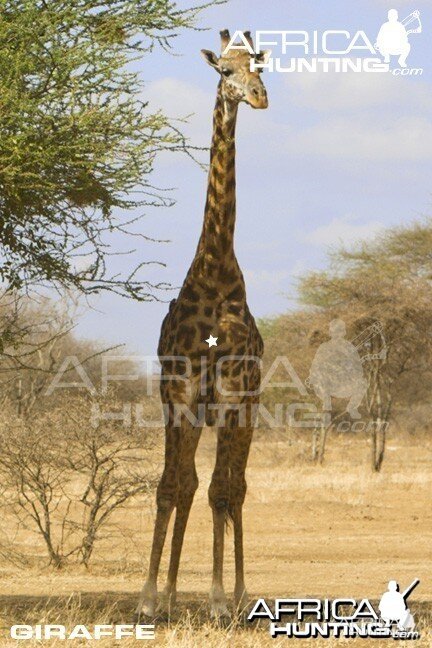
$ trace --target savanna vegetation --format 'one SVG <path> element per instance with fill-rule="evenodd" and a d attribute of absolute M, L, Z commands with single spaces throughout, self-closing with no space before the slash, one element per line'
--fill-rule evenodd
<path fill-rule="evenodd" d="M 339 248 L 330 255 L 328 269 L 306 274 L 299 280 L 298 289 L 300 310 L 263 322 L 262 328 L 266 342 L 267 367 L 276 356 L 284 355 L 288 358 L 302 381 L 306 381 L 315 355 L 320 345 L 329 338 L 329 324 L 336 319 L 342 319 L 346 326 L 347 339 L 352 341 L 362 361 L 365 384 L 365 393 L 361 408 L 362 418 L 368 422 L 371 442 L 371 466 L 374 471 L 380 471 L 384 460 L 387 431 L 396 425 L 418 434 L 428 426 L 428 403 L 431 386 L 432 272 L 430 252 L 432 241 L 432 224 L 429 219 L 406 227 L 390 229 L 370 241 L 361 242 L 351 248 Z M 348 398 L 334 399 L 332 420 L 319 428 L 313 436 L 312 457 L 322 462 L 327 433 L 330 429 L 355 430 L 345 409 Z M 312 388 L 305 394 L 295 393 L 297 400 L 315 403 L 319 409 L 321 405 Z M 283 398 L 281 388 L 270 388 L 263 401 L 270 404 Z M 334 371 L 339 361 L 335 356 L 323 371 Z M 349 382 L 352 378 L 348 370 L 340 379 Z"/>
<path fill-rule="evenodd" d="M 20 597 L 22 622 L 31 622 L 67 611 L 71 622 L 84 622 L 82 600 L 62 599 L 65 589 L 92 592 L 86 612 L 94 623 L 132 608 L 149 552 L 154 490 L 162 464 L 163 434 L 156 376 L 149 375 L 117 346 L 109 349 L 98 342 L 77 339 L 73 329 L 83 310 L 82 296 L 106 290 L 141 301 L 155 299 L 165 284 L 146 281 L 146 258 L 132 264 L 124 277 L 112 269 L 112 257 L 121 251 L 119 241 L 148 240 L 136 223 L 147 206 L 169 206 L 173 200 L 151 183 L 154 164 L 161 151 L 193 155 L 194 147 L 182 136 L 181 125 L 147 105 L 137 66 L 157 47 L 172 48 L 178 30 L 195 28 L 195 19 L 206 5 L 183 9 L 168 0 L 2 0 L 0 28 L 1 129 L 0 154 L 0 392 L 0 572 L 13 596 Z M 355 571 L 363 546 L 349 524 L 367 525 L 376 544 L 384 532 L 397 559 L 402 544 L 410 546 L 402 571 L 408 575 L 426 550 L 427 534 L 420 533 L 422 510 L 430 494 L 430 422 L 432 303 L 432 221 L 427 220 L 388 230 L 371 240 L 332 252 L 326 269 L 302 275 L 297 286 L 298 306 L 283 315 L 259 322 L 265 342 L 264 373 L 276 366 L 261 398 L 270 415 L 279 405 L 298 404 L 295 413 L 271 430 L 261 416 L 251 459 L 251 499 L 255 508 L 245 522 L 256 529 L 250 550 L 265 562 L 256 561 L 255 589 L 275 594 L 264 545 L 276 556 L 282 541 L 288 537 L 295 567 L 280 571 L 297 589 L 314 594 L 316 583 L 336 595 L 348 554 L 338 538 L 347 535 Z M 346 413 L 347 398 L 333 397 L 331 420 L 317 417 L 308 427 L 298 427 L 295 420 L 322 411 L 322 402 L 308 379 L 318 348 L 329 339 L 329 325 L 341 319 L 360 359 L 365 390 L 359 406 L 360 426 Z M 234 624 L 229 634 L 206 628 L 198 603 L 194 602 L 195 616 L 182 625 L 166 629 L 165 645 L 190 645 L 192 635 L 210 645 L 257 645 L 255 631 L 239 642 Z M 207 575 L 210 535 L 202 535 L 202 521 L 209 512 L 204 495 L 198 495 L 197 513 L 192 513 L 190 546 L 186 551 L 186 573 L 195 590 L 201 591 Z M 214 434 L 206 431 L 199 462 L 205 476 L 214 457 Z M 330 582 L 324 548 L 332 536 L 336 577 Z M 303 581 L 304 565 L 313 551 L 317 564 L 316 580 Z M 40 594 L 40 575 L 50 578 L 56 600 Z M 351 488 L 339 517 L 335 513 L 342 490 Z M 28 583 L 39 596 L 36 607 L 26 599 Z M 114 357 L 109 384 L 104 380 L 104 367 Z M 395 483 L 404 483 L 408 491 L 402 496 Z M 106 575 L 115 594 L 106 594 Z M 15 621 L 13 604 L 6 613 Z M 314 513 L 304 522 L 305 509 Z M 405 471 L 409 456 L 413 470 Z M 282 355 L 290 364 L 277 362 Z M 284 582 L 276 587 L 284 594 Z"/>
<path fill-rule="evenodd" d="M 16 529 L 23 527 L 43 540 L 41 549 L 49 563 L 62 568 L 66 563 L 81 562 L 88 567 L 100 538 L 109 537 L 114 512 L 138 500 L 148 508 L 158 475 L 163 436 L 161 411 L 156 376 L 147 374 L 119 349 L 76 339 L 72 326 L 80 315 L 79 307 L 5 292 L 0 303 L 3 338 L 0 372 L 2 408 L 0 473 L 2 486 L 0 497 L 3 508 L 15 519 Z M 298 283 L 299 309 L 260 323 L 265 342 L 264 375 L 268 376 L 261 400 L 271 418 L 279 407 L 297 405 L 291 416 L 274 425 L 260 415 L 256 435 L 258 441 L 298 446 L 300 460 L 314 467 L 332 460 L 324 454 L 329 443 L 363 439 L 366 443 L 362 452 L 373 472 L 379 472 L 385 463 L 387 441 L 405 433 L 419 441 L 429 433 L 428 404 L 431 382 L 431 270 L 428 259 L 432 228 L 429 220 L 405 228 L 387 230 L 374 240 L 332 253 L 327 270 L 304 275 Z M 362 364 L 365 393 L 359 408 L 361 421 L 353 421 L 346 409 L 348 398 L 333 398 L 331 418 L 321 419 L 322 404 L 308 379 L 317 350 L 329 337 L 329 324 L 336 319 L 345 321 L 347 339 L 352 341 Z M 3 538 L 3 552 L 12 547 L 10 533 Z M 331 361 L 324 371 L 335 371 Z"/>
<path fill-rule="evenodd" d="M 0 28 L 0 76 L 2 91 L 0 118 L 0 345 L 1 457 L 0 479 L 1 507 L 23 528 L 41 537 L 48 562 L 59 568 L 72 559 L 88 566 L 95 545 L 114 513 L 132 498 L 150 493 L 154 485 L 152 434 L 134 430 L 127 408 L 142 395 L 144 378 L 104 391 L 101 368 L 109 350 L 96 343 L 76 340 L 72 330 L 80 314 L 80 297 L 105 291 L 142 301 L 157 299 L 166 284 L 146 281 L 147 258 L 138 258 L 130 247 L 150 241 L 138 223 L 148 207 L 169 207 L 174 200 L 167 187 L 155 188 L 152 178 L 155 161 L 161 153 L 180 153 L 193 156 L 194 148 L 181 133 L 181 123 L 147 105 L 141 71 L 156 46 L 174 52 L 175 37 L 183 30 L 197 29 L 197 16 L 220 0 L 190 6 L 166 0 L 2 0 Z M 12 521 L 0 540 L 3 554 L 14 560 L 17 556 L 13 543 L 14 525 Z M 123 276 L 113 262 L 115 256 L 130 254 L 130 262 Z M 116 368 L 126 374 L 136 370 L 128 360 L 115 358 Z M 99 417 L 103 404 L 110 403 L 111 416 Z"/>
<path fill-rule="evenodd" d="M 148 259 L 131 260 L 129 269 L 122 276 L 113 270 L 112 256 L 139 243 L 141 248 L 148 239 L 137 224 L 145 208 L 172 205 L 172 195 L 152 184 L 154 162 L 161 152 L 182 152 L 191 156 L 194 150 L 182 134 L 179 124 L 147 104 L 140 70 L 156 45 L 170 50 L 180 30 L 195 28 L 196 20 L 202 9 L 219 1 L 214 0 L 200 6 L 182 8 L 170 0 L 2 0 L 0 30 L 0 82 L 2 89 L 0 117 L 0 279 L 13 289 L 47 285 L 90 293 L 108 290 L 140 300 L 154 299 L 157 295 L 154 291 L 165 287 L 163 283 L 153 284 L 146 280 L 145 269 Z"/>

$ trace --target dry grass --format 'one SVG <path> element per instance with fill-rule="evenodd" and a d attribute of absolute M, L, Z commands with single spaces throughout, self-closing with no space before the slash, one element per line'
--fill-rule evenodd
<path fill-rule="evenodd" d="M 432 492 L 432 445 L 411 437 L 390 441 L 382 475 L 369 473 L 367 441 L 348 437 L 330 439 L 326 464 L 321 468 L 306 462 L 307 440 L 290 443 L 281 438 L 263 436 L 254 443 L 248 470 L 249 491 L 245 507 L 245 545 L 247 580 L 252 599 L 263 596 L 369 597 L 375 601 L 385 589 L 388 579 L 396 578 L 403 586 L 419 575 L 421 583 L 410 598 L 410 605 L 423 635 L 415 646 L 431 646 L 432 569 L 431 565 L 432 515 L 430 504 Z M 71 566 L 57 573 L 41 565 L 41 546 L 34 537 L 22 532 L 15 543 L 16 548 L 32 556 L 26 569 L 0 561 L 2 630 L 0 646 L 14 645 L 7 637 L 11 623 L 61 623 L 65 625 L 131 622 L 131 615 L 145 572 L 150 548 L 154 509 L 137 500 L 115 518 L 115 539 L 101 540 L 91 571 Z M 169 619 L 158 619 L 156 626 L 156 645 L 190 647 L 266 646 L 285 645 L 286 640 L 271 640 L 265 627 L 259 628 L 235 624 L 228 628 L 217 628 L 209 621 L 206 603 L 211 571 L 211 517 L 206 494 L 214 456 L 214 438 L 210 431 L 205 431 L 197 458 L 200 486 L 193 508 L 184 547 L 179 585 L 179 605 Z M 388 640 L 316 640 L 296 640 L 296 645 L 331 646 L 347 643 L 351 647 L 390 645 Z M 229 593 L 233 588 L 233 563 L 232 534 L 228 535 L 226 553 L 226 586 Z M 166 571 L 168 557 L 165 553 L 162 564 L 161 585 Z M 125 639 L 119 644 L 126 648 L 132 641 Z M 103 645 L 115 645 L 114 640 L 102 640 Z M 65 644 L 52 639 L 50 646 Z"/>

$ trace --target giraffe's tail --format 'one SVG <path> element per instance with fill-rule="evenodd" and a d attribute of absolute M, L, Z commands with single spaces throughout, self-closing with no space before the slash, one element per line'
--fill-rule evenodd
<path fill-rule="evenodd" d="M 234 514 L 233 510 L 234 504 L 230 497 L 229 497 L 227 506 L 225 514 L 225 528 L 228 533 L 229 529 L 233 527 L 234 523 Z"/>
<path fill-rule="evenodd" d="M 214 427 L 216 424 L 218 415 L 216 409 L 212 409 L 208 407 L 208 405 L 207 404 L 205 415 L 205 422 L 208 427 Z"/>
<path fill-rule="evenodd" d="M 232 528 L 234 523 L 233 514 L 231 509 L 229 505 L 228 507 L 225 514 L 225 529 L 227 533 L 228 533 L 231 528 Z"/>

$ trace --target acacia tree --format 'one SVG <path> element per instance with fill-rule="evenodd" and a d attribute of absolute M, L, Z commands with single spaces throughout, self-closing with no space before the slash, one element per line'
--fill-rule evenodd
<path fill-rule="evenodd" d="M 139 74 L 133 70 L 132 62 L 148 55 L 156 43 L 169 49 L 173 37 L 183 28 L 193 28 L 198 14 L 204 7 L 219 2 L 214 0 L 205 5 L 182 10 L 169 0 L 0 0 L 0 84 L 2 88 L 0 106 L 0 279 L 14 289 L 41 283 L 88 292 L 109 290 L 141 300 L 154 299 L 154 288 L 163 288 L 164 284 L 153 285 L 142 276 L 143 261 L 125 276 L 118 276 L 110 270 L 109 257 L 117 251 L 112 246 L 113 235 L 138 234 L 134 224 L 144 206 L 166 206 L 172 202 L 152 186 L 151 177 L 155 159 L 161 151 L 182 151 L 190 154 L 191 148 L 173 122 L 160 112 L 152 112 L 145 102 Z"/>
<path fill-rule="evenodd" d="M 396 400 L 401 400 L 410 383 L 422 384 L 425 376 L 430 376 L 432 315 L 432 260 L 430 254 L 432 235 L 431 222 L 409 227 L 389 230 L 374 240 L 357 245 L 351 250 L 341 249 L 332 255 L 332 265 L 328 271 L 308 274 L 300 282 L 300 294 L 302 302 L 332 317 L 342 317 L 353 332 L 353 338 L 370 326 L 379 325 L 384 338 L 376 335 L 371 339 L 369 352 L 372 361 L 365 364 L 368 387 L 365 401 L 368 412 L 373 422 L 371 440 L 371 466 L 374 471 L 380 471 L 384 459 L 387 427 L 392 415 Z M 424 398 L 424 392 L 420 390 L 410 391 L 411 405 L 418 399 Z"/>
<path fill-rule="evenodd" d="M 315 404 L 319 411 L 322 406 L 307 378 L 315 355 L 321 344 L 329 340 L 329 323 L 338 317 L 345 322 L 348 340 L 354 342 L 362 359 L 367 388 L 362 404 L 370 419 L 371 449 L 371 466 L 374 471 L 380 471 L 384 460 L 387 428 L 402 412 L 409 410 L 412 421 L 414 406 L 423 406 L 429 402 L 432 385 L 432 298 L 432 219 L 401 228 L 391 228 L 374 240 L 355 245 L 352 249 L 340 248 L 331 256 L 329 268 L 325 271 L 306 274 L 299 282 L 299 300 L 302 308 L 260 323 L 265 342 L 264 366 L 266 371 L 278 355 L 285 355 L 308 390 L 307 395 L 289 394 L 277 387 L 270 386 L 263 395 L 263 403 L 270 409 L 275 402 L 304 401 Z M 332 419 L 330 423 L 317 426 L 312 435 L 312 460 L 319 463 L 323 462 L 328 433 L 346 419 L 346 398 L 332 400 Z M 328 366 L 322 366 L 323 375 L 334 370 L 334 364 L 331 358 Z"/>
<path fill-rule="evenodd" d="M 344 408 L 341 401 L 332 402 L 332 419 L 329 423 L 322 410 L 322 403 L 309 379 L 313 360 L 321 344 L 328 340 L 329 323 L 333 318 L 331 312 L 324 309 L 306 309 L 289 312 L 274 319 L 260 321 L 260 329 L 265 340 L 264 371 L 268 371 L 270 365 L 275 364 L 275 359 L 281 356 L 288 361 L 303 386 L 302 393 L 298 388 L 297 379 L 288 389 L 270 385 L 263 393 L 262 402 L 271 410 L 275 403 L 289 402 L 291 406 L 297 402 L 300 406 L 300 420 L 306 412 L 310 415 L 315 407 L 315 424 L 310 418 L 307 427 L 303 427 L 301 422 L 292 421 L 291 434 L 297 428 L 300 433 L 298 439 L 309 452 L 312 462 L 322 464 L 324 460 L 326 442 L 329 431 L 339 423 L 344 416 Z M 286 380 L 286 368 L 274 374 L 274 379 Z M 332 370 L 331 366 L 321 366 L 322 375 Z M 294 419 L 299 418 L 294 412 Z M 300 441 L 301 436 L 307 441 Z"/>
<path fill-rule="evenodd" d="M 296 403 L 300 405 L 298 414 L 294 412 L 288 423 L 290 437 L 296 436 L 299 443 L 307 447 L 310 435 L 312 431 L 312 441 L 311 456 L 313 461 L 317 461 L 318 439 L 318 429 L 301 427 L 302 419 L 312 404 L 319 412 L 320 402 L 313 391 L 307 388 L 306 382 L 317 345 L 316 334 L 317 328 L 321 328 L 323 317 L 311 316 L 310 312 L 296 310 L 273 319 L 271 318 L 259 321 L 260 331 L 265 341 L 265 349 L 263 361 L 263 376 L 271 373 L 271 380 L 265 387 L 261 396 L 262 405 L 271 412 L 276 411 L 277 404 L 286 403 Z M 289 371 L 286 365 L 287 361 L 291 366 Z M 263 426 L 268 434 L 265 422 Z M 304 389 L 299 389 L 300 383 Z"/>

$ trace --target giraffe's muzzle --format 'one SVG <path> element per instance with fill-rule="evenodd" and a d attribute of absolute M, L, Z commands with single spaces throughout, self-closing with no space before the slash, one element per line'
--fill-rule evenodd
<path fill-rule="evenodd" d="M 254 85 L 248 88 L 245 98 L 247 103 L 252 107 L 256 109 L 266 109 L 268 106 L 268 100 L 266 91 L 264 87 L 260 84 L 261 85 Z"/>

